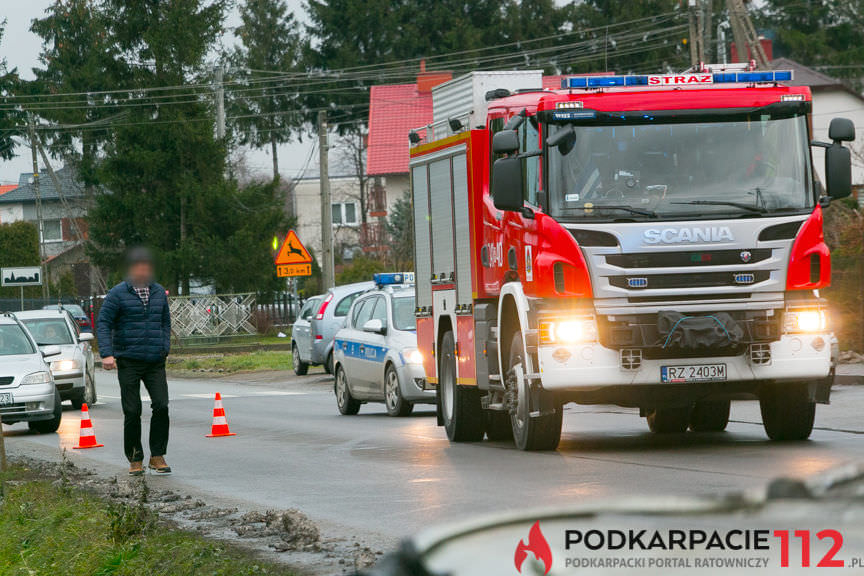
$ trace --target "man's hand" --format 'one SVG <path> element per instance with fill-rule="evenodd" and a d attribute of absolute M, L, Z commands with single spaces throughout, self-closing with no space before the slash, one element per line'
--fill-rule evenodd
<path fill-rule="evenodd" d="M 106 370 L 113 370 L 116 366 L 116 362 L 114 356 L 109 356 L 102 359 L 102 368 Z"/>

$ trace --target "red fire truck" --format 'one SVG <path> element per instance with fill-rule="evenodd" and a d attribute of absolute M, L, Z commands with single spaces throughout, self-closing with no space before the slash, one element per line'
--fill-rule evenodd
<path fill-rule="evenodd" d="M 417 334 L 428 381 L 437 385 L 438 417 L 452 442 L 513 438 L 520 450 L 556 449 L 560 438 L 564 403 L 611 404 L 638 408 L 653 432 L 721 431 L 727 426 L 731 399 L 758 398 L 767 435 L 774 440 L 806 439 L 811 434 L 816 403 L 827 403 L 833 376 L 831 328 L 819 290 L 830 283 L 830 255 L 823 238 L 823 207 L 851 193 L 850 151 L 842 144 L 855 138 L 851 120 L 833 119 L 828 143 L 811 141 L 811 94 L 807 87 L 788 85 L 792 72 L 755 70 L 752 65 L 709 66 L 678 75 L 580 76 L 562 79 L 562 89 L 543 89 L 539 71 L 532 80 L 523 73 L 474 73 L 433 90 L 434 123 L 411 133 L 411 167 L 415 236 Z M 813 147 L 825 148 L 825 186 L 814 172 Z"/>

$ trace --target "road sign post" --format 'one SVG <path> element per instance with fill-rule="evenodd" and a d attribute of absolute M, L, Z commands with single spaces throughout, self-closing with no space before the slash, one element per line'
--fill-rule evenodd
<path fill-rule="evenodd" d="M 309 252 L 303 245 L 292 229 L 287 235 L 275 259 L 275 263 L 278 277 L 310 276 L 312 272 L 312 258 Z"/>

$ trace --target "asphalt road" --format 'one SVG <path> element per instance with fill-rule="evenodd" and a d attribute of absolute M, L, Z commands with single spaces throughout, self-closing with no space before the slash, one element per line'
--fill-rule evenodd
<path fill-rule="evenodd" d="M 755 401 L 733 404 L 732 421 L 726 433 L 660 437 L 649 434 L 645 423 L 634 411 L 613 407 L 568 406 L 561 449 L 553 453 L 523 453 L 502 442 L 451 446 L 428 409 L 405 419 L 388 418 L 382 405 L 364 405 L 357 417 L 338 416 L 330 380 L 321 374 L 298 378 L 286 373 L 222 378 L 170 380 L 172 433 L 168 458 L 176 474 L 152 481 L 217 502 L 253 509 L 300 508 L 333 537 L 371 537 L 384 545 L 428 526 L 504 510 L 587 502 L 591 499 L 641 495 L 699 495 L 758 488 L 775 476 L 808 476 L 847 463 L 864 461 L 863 385 L 836 387 L 832 405 L 817 408 L 817 430 L 808 443 L 770 444 L 764 435 Z M 122 417 L 115 373 L 99 372 L 97 379 L 100 403 L 90 410 L 97 437 L 106 447 L 87 451 L 71 450 L 77 441 L 79 414 L 67 406 L 58 440 L 72 461 L 105 474 L 126 473 L 122 449 Z M 58 435 L 29 435 L 24 424 L 6 428 L 7 448 L 14 453 L 36 452 L 57 457 Z M 230 426 L 236 437 L 206 439 L 211 421 L 214 392 L 221 392 Z"/>

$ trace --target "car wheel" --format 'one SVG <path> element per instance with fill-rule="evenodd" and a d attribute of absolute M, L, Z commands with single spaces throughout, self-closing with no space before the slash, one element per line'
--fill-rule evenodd
<path fill-rule="evenodd" d="M 324 364 L 325 372 L 328 374 L 333 374 L 334 358 L 332 349 L 326 359 Z"/>
<path fill-rule="evenodd" d="M 352 397 L 344 370 L 340 364 L 336 367 L 335 382 L 335 393 L 339 412 L 343 415 L 355 415 L 359 412 L 360 406 L 360 402 Z"/>
<path fill-rule="evenodd" d="M 660 434 L 680 434 L 686 432 L 690 422 L 691 407 L 686 406 L 684 407 L 660 408 L 653 409 L 649 412 L 647 418 L 647 422 L 650 430 L 655 433 Z"/>
<path fill-rule="evenodd" d="M 59 392 L 55 389 L 55 398 L 53 418 L 49 420 L 36 421 L 28 423 L 29 429 L 40 434 L 44 434 L 55 433 L 58 429 L 60 425 L 62 417 L 62 401 Z"/>
<path fill-rule="evenodd" d="M 508 385 L 515 386 L 516 409 L 511 414 L 511 423 L 514 441 L 517 447 L 521 450 L 531 451 L 552 450 L 557 449 L 560 439 L 562 426 L 563 410 L 561 406 L 556 406 L 553 411 L 539 416 L 530 416 L 536 409 L 531 399 L 536 395 L 532 391 L 528 379 L 524 376 L 527 371 L 524 359 L 524 350 L 521 331 L 515 331 L 511 342 L 507 374 Z"/>
<path fill-rule="evenodd" d="M 86 400 L 85 401 L 86 388 L 76 393 L 76 395 L 69 399 L 74 410 L 81 410 Z"/>
<path fill-rule="evenodd" d="M 385 405 L 389 416 L 402 417 L 410 415 L 413 409 L 413 404 L 405 400 L 402 395 L 397 373 L 392 364 L 388 364 L 385 374 Z"/>
<path fill-rule="evenodd" d="M 725 430 L 729 421 L 731 401 L 724 401 L 697 402 L 694 406 L 690 415 L 690 429 L 695 432 L 719 432 Z"/>
<path fill-rule="evenodd" d="M 293 369 L 296 375 L 301 376 L 306 375 L 310 364 L 303 362 L 300 356 L 299 350 L 296 344 L 292 344 L 292 357 Z"/>
<path fill-rule="evenodd" d="M 764 428 L 770 439 L 777 441 L 805 440 L 810 436 L 814 423 L 816 403 L 811 399 L 807 383 L 788 383 L 766 386 L 760 394 L 760 405 Z"/>
<path fill-rule="evenodd" d="M 474 442 L 482 440 L 484 433 L 484 423 L 480 398 L 478 390 L 474 387 L 457 386 L 456 376 L 455 342 L 452 331 L 448 331 L 443 337 L 441 344 L 441 351 L 439 363 L 439 399 L 444 427 L 451 442 Z"/>
<path fill-rule="evenodd" d="M 92 375 L 87 375 L 85 383 L 85 388 L 84 401 L 90 406 L 94 406 L 97 402 L 97 393 L 95 387 L 95 383 L 93 379 Z"/>

